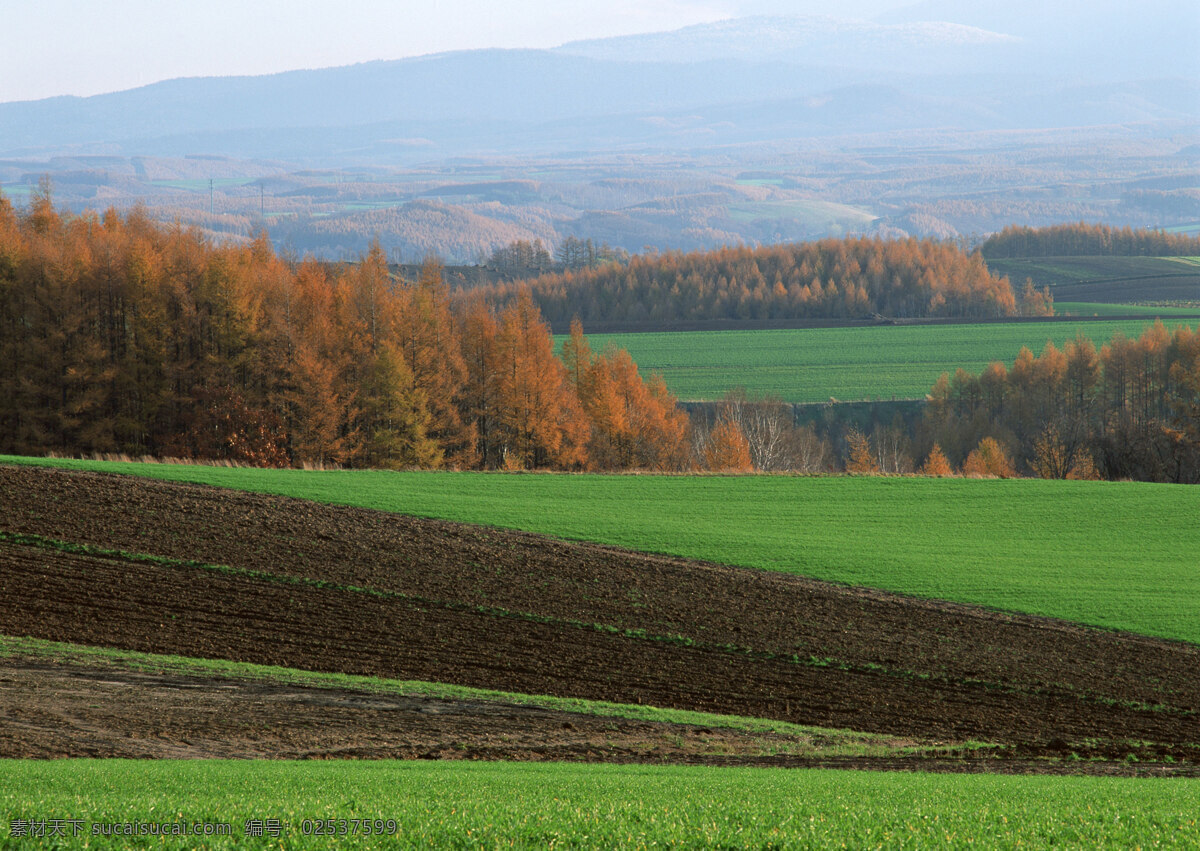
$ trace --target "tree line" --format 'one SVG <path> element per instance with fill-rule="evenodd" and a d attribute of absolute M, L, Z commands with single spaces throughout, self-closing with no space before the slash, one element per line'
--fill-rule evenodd
<path fill-rule="evenodd" d="M 614 249 L 606 243 L 598 245 L 590 238 L 585 239 L 569 236 L 559 242 L 552 254 L 541 240 L 517 240 L 494 249 L 483 262 L 484 267 L 499 273 L 505 278 L 528 278 L 552 272 L 589 268 L 608 263 L 623 263 L 628 261 L 629 254 L 621 249 Z"/>
<path fill-rule="evenodd" d="M 262 236 L 248 245 L 212 245 L 196 231 L 155 224 L 142 212 L 72 215 L 55 210 L 46 191 L 20 214 L 0 195 L 0 451 L 14 453 L 109 453 L 233 461 L 266 466 L 325 464 L 366 467 L 618 469 L 679 469 L 690 465 L 688 420 L 660 379 L 645 380 L 624 351 L 591 352 L 581 331 L 572 337 L 565 360 L 556 356 L 549 328 L 527 295 L 497 310 L 478 296 L 452 304 L 437 261 L 427 262 L 414 282 L 393 279 L 378 243 L 357 264 L 285 263 Z"/>
<path fill-rule="evenodd" d="M 867 237 L 761 247 L 731 247 L 709 252 L 641 254 L 622 264 L 609 264 L 541 276 L 529 282 L 495 284 L 486 289 L 486 297 L 501 304 L 512 299 L 527 286 L 546 319 L 563 325 L 576 316 L 583 321 L 661 321 L 707 319 L 745 319 L 866 318 L 876 314 L 892 317 L 992 317 L 1053 312 L 1049 293 L 1026 290 L 1020 302 L 1007 279 L 990 274 L 979 254 L 968 254 L 950 243 L 914 239 L 887 241 Z"/>
<path fill-rule="evenodd" d="M 1060 349 L 1049 341 L 1038 356 L 1023 346 L 1011 367 L 995 361 L 977 375 L 962 369 L 942 375 L 931 389 L 919 414 L 907 420 L 899 415 L 870 429 L 832 414 L 823 422 L 796 424 L 793 408 L 773 398 L 748 398 L 743 391 L 734 391 L 696 424 L 693 441 L 709 469 L 981 476 L 1129 480 L 1200 484 L 1200 330 L 1181 325 L 1171 332 L 1158 320 L 1135 339 L 1118 332 L 1098 349 L 1083 333 Z"/>
<path fill-rule="evenodd" d="M 1108 225 L 1081 222 L 1040 228 L 1009 226 L 986 240 L 979 249 L 986 259 L 1049 257 L 1056 256 L 1192 256 L 1200 254 L 1200 236 L 1192 237 L 1168 233 L 1162 230 L 1134 230 L 1127 226 L 1119 229 Z"/>
<path fill-rule="evenodd" d="M 994 362 L 977 376 L 962 370 L 941 377 L 927 398 L 924 440 L 935 440 L 951 458 L 963 458 L 968 449 L 987 436 L 1011 453 L 1016 470 L 1045 478 L 1095 478 L 1200 483 L 1200 333 L 1182 325 L 1170 333 L 1159 320 L 1134 340 L 1118 333 L 1099 349 L 1081 334 L 1061 350 L 1048 342 L 1039 356 L 1023 347 L 1011 368 Z"/>
<path fill-rule="evenodd" d="M 789 405 L 732 392 L 716 410 L 690 419 L 659 377 L 644 378 L 626 351 L 593 351 L 577 319 L 557 356 L 547 323 L 529 290 L 493 305 L 480 289 L 451 298 L 438 261 L 426 261 L 412 281 L 393 277 L 378 243 L 358 263 L 284 262 L 262 236 L 247 245 L 214 245 L 194 230 L 156 224 L 141 212 L 74 215 L 57 212 L 46 192 L 20 213 L 0 195 L 0 453 L 106 453 L 286 465 L 506 469 L 862 472 L 1126 478 L 1181 482 L 1200 482 L 1200 332 L 1156 324 L 1135 340 L 1118 335 L 1098 349 L 1082 335 L 1060 350 L 1049 343 L 1039 356 L 1023 348 L 1011 367 L 995 362 L 977 376 L 962 370 L 939 379 L 917 419 L 876 424 L 869 434 L 853 426 L 797 424 Z"/>

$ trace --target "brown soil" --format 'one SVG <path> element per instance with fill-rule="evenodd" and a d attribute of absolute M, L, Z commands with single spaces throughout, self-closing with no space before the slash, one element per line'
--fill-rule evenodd
<path fill-rule="evenodd" d="M 70 553 L 12 542 L 0 543 L 0 592 L 10 604 L 0 609 L 0 633 L 133 649 L 484 687 L 775 718 L 914 738 L 1004 743 L 1019 756 L 1082 756 L 1200 763 L 1200 647 L 1085 628 L 1074 624 L 826 584 L 789 576 L 640 554 L 530 535 L 203 487 L 47 469 L 0 467 L 0 529 L 117 550 L 227 565 L 277 577 L 236 575 L 190 566 L 150 563 L 116 555 Z M 330 587 L 278 580 L 279 576 L 325 581 Z"/>
<path fill-rule="evenodd" d="M 1084 773 L 1101 775 L 1200 776 L 1200 765 L 1030 759 L 993 749 L 925 748 L 912 756 L 818 756 L 813 751 L 831 743 L 815 736 L 594 716 L 490 700 L 450 700 L 220 676 L 187 676 L 175 672 L 126 669 L 118 659 L 65 662 L 19 656 L 0 660 L 0 758 L 170 758 L 413 759 L 559 761 L 777 767 L 810 767 L 967 772 Z M 895 748 L 917 746 L 921 743 L 893 739 L 882 744 Z"/>
<path fill-rule="evenodd" d="M 767 752 L 814 748 L 813 740 L 770 732 L 745 733 L 737 730 L 594 716 L 496 701 L 449 700 L 226 677 L 205 677 L 166 672 L 126 670 L 118 664 L 63 663 L 19 656 L 0 661 L 0 757 L 43 758 L 74 756 L 141 758 L 427 758 L 620 761 L 754 761 Z"/>

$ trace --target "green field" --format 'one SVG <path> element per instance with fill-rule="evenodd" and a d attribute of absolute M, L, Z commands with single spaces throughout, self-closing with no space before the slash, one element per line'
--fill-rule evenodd
<path fill-rule="evenodd" d="M 740 186 L 752 186 L 756 187 L 767 186 L 783 186 L 787 181 L 781 177 L 761 177 L 759 178 L 740 178 L 735 180 L 735 183 Z"/>
<path fill-rule="evenodd" d="M 988 267 L 994 273 L 1008 276 L 1018 291 L 1027 277 L 1039 287 L 1050 286 L 1057 302 L 1142 303 L 1194 303 L 1200 299 L 1200 257 L 1126 257 L 1080 256 L 988 260 Z"/>
<path fill-rule="evenodd" d="M 153 185 L 158 187 L 171 188 L 196 192 L 207 192 L 210 187 L 210 178 L 197 178 L 195 179 L 177 179 L 157 180 L 149 181 Z M 215 190 L 248 185 L 257 182 L 259 178 L 234 177 L 236 178 L 211 178 L 211 185 Z"/>
<path fill-rule="evenodd" d="M 784 330 L 662 332 L 588 335 L 593 349 L 602 350 L 610 343 L 629 352 L 644 375 L 657 371 L 681 401 L 718 400 L 728 389 L 742 385 L 751 394 L 773 394 L 789 402 L 855 401 L 924 398 L 942 372 L 963 368 L 976 374 L 994 360 L 1011 364 L 1023 345 L 1039 354 L 1048 339 L 1060 347 L 1082 331 L 1099 346 L 1119 330 L 1131 337 L 1140 334 L 1152 319 L 1143 320 L 1043 323 L 1012 323 L 894 326 Z"/>
<path fill-rule="evenodd" d="M 1008 276 L 1017 287 L 1029 276 L 1037 286 L 1055 286 L 1117 280 L 1136 280 L 1140 278 L 1195 274 L 1200 270 L 1200 258 L 1185 257 L 1097 256 L 1064 256 L 1035 258 L 1000 258 L 987 260 L 988 269 L 999 275 Z"/>
<path fill-rule="evenodd" d="M 346 212 L 361 212 L 392 208 L 401 206 L 406 202 L 402 199 L 383 199 L 385 200 L 361 201 L 347 203 L 340 205 L 340 210 Z"/>
<path fill-rule="evenodd" d="M 5 782 L 0 790 L 1 848 L 46 844 L 9 836 L 13 820 L 78 819 L 84 835 L 53 847 L 188 847 L 199 841 L 209 848 L 415 847 L 640 848 L 671 846 L 694 848 L 796 847 L 921 847 L 932 845 L 1003 847 L 1195 847 L 1200 841 L 1200 780 L 1011 776 L 977 776 L 808 770 L 504 763 L 133 761 L 68 760 L 43 762 L 0 762 Z M 87 834 L 106 823 L 225 823 L 232 836 L 165 840 L 152 836 L 95 839 Z M 361 819 L 385 835 L 332 837 L 305 835 L 326 819 Z M 247 821 L 278 821 L 280 836 L 246 839 Z"/>
<path fill-rule="evenodd" d="M 1090 302 L 1055 302 L 1055 314 L 1062 316 L 1101 317 L 1138 315 L 1168 319 L 1172 317 L 1187 317 L 1194 320 L 1200 317 L 1200 304 L 1191 307 L 1101 303 Z"/>
<path fill-rule="evenodd" d="M 722 476 L 651 476 L 345 471 L 320 472 L 54 460 L 57 465 L 152 476 L 517 529 L 751 567 L 795 573 L 846 583 L 1057 617 L 1102 626 L 1200 643 L 1200 572 L 1196 568 L 1200 537 L 1200 488 L 1145 483 L 856 477 Z M 0 455 L 0 462 L 21 461 Z"/>
<path fill-rule="evenodd" d="M 772 220 L 785 219 L 798 221 L 810 227 L 824 227 L 834 222 L 848 228 L 863 228 L 878 217 L 861 208 L 817 200 L 801 199 L 753 202 L 729 205 L 729 217 L 736 222 L 745 223 L 761 220 Z"/>

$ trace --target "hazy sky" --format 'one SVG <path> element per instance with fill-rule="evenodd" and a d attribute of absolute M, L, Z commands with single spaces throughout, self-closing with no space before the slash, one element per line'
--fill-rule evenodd
<path fill-rule="evenodd" d="M 64 95 L 88 95 L 135 87 L 164 79 L 186 76 L 258 74 L 482 47 L 551 47 L 570 40 L 656 31 L 750 14 L 828 14 L 843 17 L 868 17 L 884 10 L 911 4 L 912 0 L 565 0 L 229 0 L 0 0 L 0 28 L 4 46 L 0 53 L 0 102 Z"/>

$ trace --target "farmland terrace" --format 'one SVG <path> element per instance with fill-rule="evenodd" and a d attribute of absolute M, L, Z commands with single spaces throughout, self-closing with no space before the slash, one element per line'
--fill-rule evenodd
<path fill-rule="evenodd" d="M 1200 646 L 1086 627 L 1074 623 L 842 586 L 793 576 L 652 555 L 528 534 L 248 493 L 104 474 L 24 467 L 0 467 L 0 569 L 0 594 L 16 604 L 0 608 L 0 633 L 96 646 L 550 695 L 775 719 L 960 745 L 986 741 L 1007 758 L 1125 760 L 1195 769 L 1200 761 Z M 0 747 L 21 754 L 29 725 L 7 725 Z M 600 751 L 584 749 L 570 758 L 603 759 Z"/>

